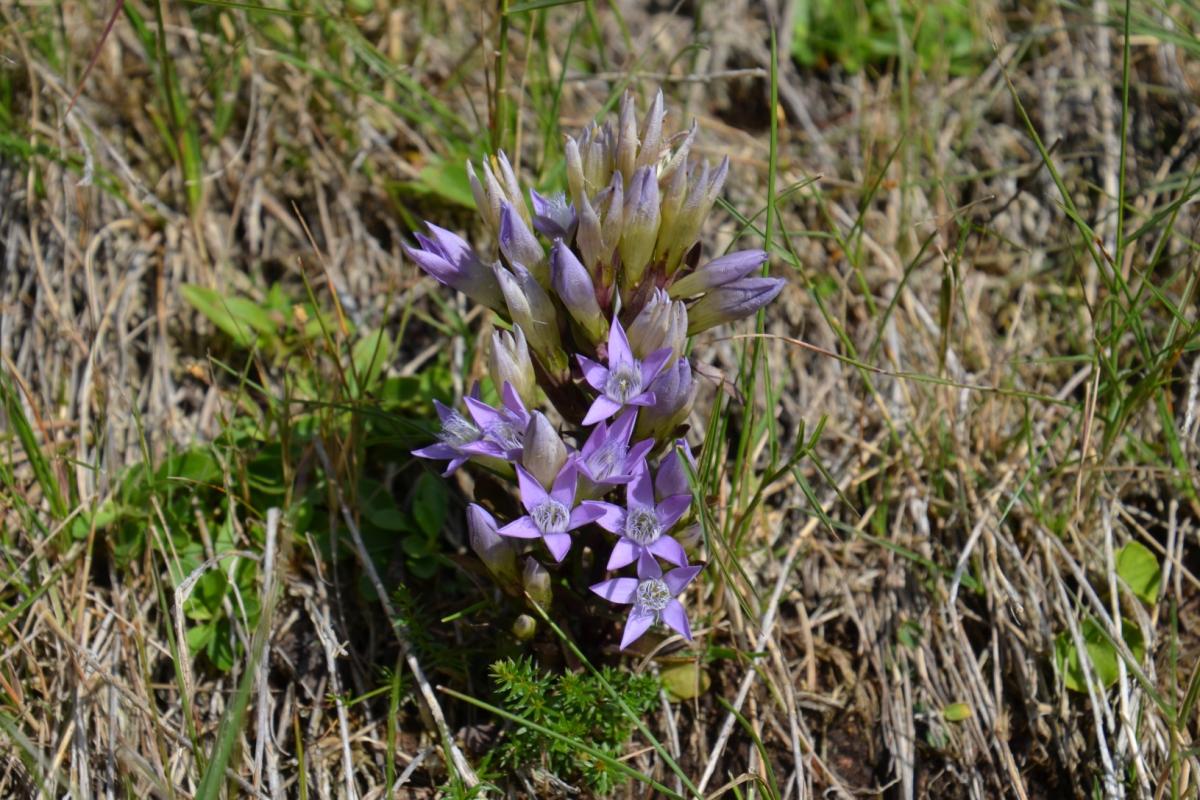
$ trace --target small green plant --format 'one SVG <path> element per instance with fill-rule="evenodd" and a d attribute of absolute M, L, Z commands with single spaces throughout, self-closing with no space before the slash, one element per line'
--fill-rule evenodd
<path fill-rule="evenodd" d="M 506 709 L 515 715 L 561 735 L 561 739 L 519 724 L 506 731 L 500 743 L 488 757 L 495 765 L 509 769 L 537 768 L 573 784 L 585 783 L 594 793 L 605 794 L 617 787 L 622 776 L 603 761 L 580 748 L 572 747 L 567 740 L 585 742 L 615 759 L 619 758 L 633 731 L 634 723 L 610 697 L 604 686 L 605 681 L 621 696 L 634 714 L 642 715 L 656 704 L 659 686 L 656 677 L 605 667 L 597 674 L 568 673 L 557 676 L 540 673 L 530 658 L 498 660 L 491 668 L 493 679 Z"/>
<path fill-rule="evenodd" d="M 1098 621 L 1091 617 L 1086 617 L 1080 626 L 1082 638 L 1090 661 L 1096 677 L 1104 688 L 1109 688 L 1116 684 L 1119 677 L 1118 660 L 1121 656 L 1109 636 Z M 1088 692 L 1088 677 L 1084 670 L 1078 650 L 1069 631 L 1064 631 L 1055 639 L 1055 664 L 1068 689 L 1078 692 Z M 1136 660 L 1140 663 L 1145 655 L 1145 643 L 1140 630 L 1132 621 L 1122 618 L 1121 623 L 1123 640 Z"/>
<path fill-rule="evenodd" d="M 980 43 L 985 41 L 977 30 L 978 18 L 972 11 L 971 3 L 960 0 L 939 0 L 932 2 L 901 0 L 898 15 L 888 0 L 810 0 L 798 4 L 793 30 L 792 55 L 800 64 L 810 67 L 835 63 L 852 73 L 900 57 L 902 47 L 911 47 L 918 65 L 924 72 L 944 61 L 952 74 L 968 73 L 977 66 L 981 55 Z"/>

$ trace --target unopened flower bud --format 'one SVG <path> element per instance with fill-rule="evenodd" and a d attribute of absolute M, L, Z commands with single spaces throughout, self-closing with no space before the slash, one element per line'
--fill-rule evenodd
<path fill-rule="evenodd" d="M 685 305 L 680 301 L 671 301 L 666 291 L 656 289 L 627 330 L 627 337 L 634 355 L 640 359 L 644 359 L 652 353 L 663 348 L 670 348 L 672 352 L 672 360 L 679 358 L 683 353 L 686 344 L 688 315 Z"/>
<path fill-rule="evenodd" d="M 525 564 L 522 576 L 523 587 L 530 598 L 544 609 L 548 609 L 552 600 L 552 594 L 550 574 L 539 562 L 532 558 L 527 558 Z"/>
<path fill-rule="evenodd" d="M 607 338 L 608 322 L 599 305 L 591 275 L 570 249 L 559 239 L 552 245 L 550 261 L 551 277 L 554 289 L 572 317 L 592 343 L 597 343 Z"/>
<path fill-rule="evenodd" d="M 679 164 L 672 170 L 660 176 L 660 187 L 662 191 L 659 231 L 653 257 L 654 261 L 665 263 L 670 252 L 676 250 L 678 220 L 686 197 L 690 167 L 686 153 L 684 153 Z"/>
<path fill-rule="evenodd" d="M 521 464 L 545 487 L 551 487 L 568 457 L 568 450 L 555 428 L 543 414 L 533 410 L 524 434 Z"/>
<path fill-rule="evenodd" d="M 587 196 L 586 181 L 578 142 L 574 138 L 568 137 L 565 144 L 564 150 L 568 188 L 571 199 L 577 208 L 582 204 L 582 199 Z"/>
<path fill-rule="evenodd" d="M 597 198 L 600 213 L 602 237 L 606 258 L 610 258 L 622 234 L 624 217 L 623 182 L 622 176 L 618 173 L 614 173 L 610 184 L 601 197 Z"/>
<path fill-rule="evenodd" d="M 533 219 L 533 228 L 550 240 L 561 238 L 569 241 L 573 238 L 576 226 L 576 214 L 562 194 L 544 196 L 531 189 L 530 194 L 534 212 Z"/>
<path fill-rule="evenodd" d="M 523 201 L 522 190 L 508 159 L 504 151 L 500 150 L 497 154 L 497 160 L 501 177 L 503 181 L 507 201 L 513 205 L 527 227 L 531 224 L 528 210 Z"/>
<path fill-rule="evenodd" d="M 496 179 L 488 162 L 484 160 L 481 165 L 484 177 L 482 184 L 477 176 L 473 164 L 468 160 L 466 168 L 477 210 L 491 231 L 497 234 L 499 227 L 501 202 L 505 199 L 499 183 Z"/>
<path fill-rule="evenodd" d="M 566 356 L 562 348 L 555 308 L 548 295 L 523 265 L 514 263 L 510 272 L 497 263 L 493 268 L 508 307 L 512 321 L 524 331 L 528 345 L 537 356 L 543 367 L 554 376 L 561 376 L 569 370 Z"/>
<path fill-rule="evenodd" d="M 537 627 L 536 619 L 527 614 L 521 614 L 515 619 L 511 628 L 512 635 L 519 641 L 525 642 L 530 640 L 536 635 Z"/>
<path fill-rule="evenodd" d="M 529 408 L 537 404 L 537 387 L 536 378 L 523 331 L 519 325 L 514 325 L 511 333 L 504 331 L 496 331 L 492 333 L 491 350 L 488 357 L 489 369 L 494 384 L 499 390 L 507 382 L 513 387 L 524 404 Z"/>
<path fill-rule="evenodd" d="M 731 253 L 717 258 L 698 268 L 689 274 L 675 281 L 669 288 L 670 296 L 677 299 L 699 295 L 711 289 L 728 284 L 743 278 L 762 266 L 767 259 L 767 253 L 762 250 L 745 250 Z"/>
<path fill-rule="evenodd" d="M 499 236 L 500 250 L 510 263 L 518 263 L 524 266 L 544 288 L 549 286 L 549 272 L 543 247 L 527 226 L 524 220 L 511 203 L 505 201 L 501 206 Z"/>
<path fill-rule="evenodd" d="M 635 103 L 632 91 L 626 91 L 621 100 L 619 109 L 618 136 L 615 169 L 626 179 L 633 175 L 636 162 L 638 147 L 638 135 Z"/>
<path fill-rule="evenodd" d="M 497 533 L 497 525 L 493 516 L 479 505 L 473 503 L 467 506 L 467 517 L 471 549 L 475 552 L 498 583 L 509 591 L 516 591 L 521 582 L 518 573 L 516 551 L 511 541 Z"/>
<path fill-rule="evenodd" d="M 605 252 L 600 219 L 585 193 L 579 201 L 579 216 L 576 243 L 583 258 L 583 262 L 592 275 L 598 275 L 602 264 L 607 262 L 608 258 L 611 254 Z"/>
<path fill-rule="evenodd" d="M 606 139 L 611 139 L 611 132 L 606 126 L 602 134 L 594 135 L 587 148 L 583 153 L 584 194 L 597 191 L 608 183 L 613 170 L 612 155 L 605 141 L 601 141 L 601 136 Z"/>
<path fill-rule="evenodd" d="M 619 248 L 622 265 L 624 287 L 630 291 L 641 281 L 652 256 L 660 222 L 660 208 L 657 178 L 652 167 L 643 167 L 634 174 L 625 200 L 624 223 Z"/>
<path fill-rule="evenodd" d="M 689 469 L 694 472 L 696 468 L 696 462 L 685 439 L 677 439 L 671 448 L 663 457 L 655 475 L 654 484 L 656 498 L 660 501 L 670 496 L 692 494 L 688 477 Z"/>
<path fill-rule="evenodd" d="M 776 297 L 785 283 L 783 279 L 756 277 L 747 277 L 711 290 L 691 307 L 688 312 L 689 320 L 688 335 L 693 335 L 721 324 L 744 318 L 754 313 Z"/>
<path fill-rule="evenodd" d="M 660 441 L 672 435 L 675 429 L 685 421 L 690 412 L 695 399 L 696 390 L 690 365 L 685 357 L 665 368 L 649 386 L 655 397 L 655 404 L 644 408 L 640 411 L 633 438 L 638 439 L 650 437 Z"/>
<path fill-rule="evenodd" d="M 662 130 L 666 115 L 662 91 L 659 89 L 645 117 L 640 134 L 640 147 L 636 163 L 636 167 L 654 167 L 661 157 L 663 148 Z"/>
<path fill-rule="evenodd" d="M 687 552 L 692 552 L 702 544 L 703 538 L 701 525 L 697 523 L 689 526 L 674 535 L 674 537 Z"/>
<path fill-rule="evenodd" d="M 491 270 L 481 262 L 465 240 L 453 233 L 430 223 L 426 222 L 430 235 L 415 234 L 419 248 L 402 245 L 405 252 L 423 270 L 441 283 L 462 292 L 476 302 L 498 311 L 504 310 L 503 297 L 496 279 Z"/>

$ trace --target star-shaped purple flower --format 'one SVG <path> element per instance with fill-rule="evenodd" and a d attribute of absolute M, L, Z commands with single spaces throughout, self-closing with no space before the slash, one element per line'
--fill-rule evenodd
<path fill-rule="evenodd" d="M 645 554 L 638 560 L 638 578 L 623 577 L 601 582 L 590 587 L 592 592 L 614 603 L 634 605 L 628 616 L 619 649 L 624 650 L 645 633 L 652 625 L 660 620 L 690 641 L 692 637 L 686 613 L 677 597 L 702 569 L 701 565 L 676 568 L 664 575 L 653 557 Z"/>
<path fill-rule="evenodd" d="M 529 423 L 530 416 L 519 395 L 511 384 L 506 381 L 501 391 L 502 401 L 500 408 L 494 408 L 475 397 L 466 397 L 468 410 L 484 441 L 494 444 L 499 451 L 499 457 L 514 461 L 519 459 L 523 450 L 524 433 Z"/>
<path fill-rule="evenodd" d="M 604 501 L 585 501 L 582 506 L 599 510 L 600 514 L 596 520 L 601 527 L 620 536 L 610 556 L 606 569 L 611 570 L 620 568 L 642 558 L 657 556 L 678 566 L 687 566 L 686 554 L 681 544 L 672 537 L 665 535 L 684 513 L 691 501 L 691 495 L 673 495 L 656 504 L 649 469 L 643 465 L 631 483 L 626 484 L 626 508 Z"/>
<path fill-rule="evenodd" d="M 588 426 L 607 419 L 626 406 L 649 406 L 655 403 L 655 395 L 647 389 L 650 384 L 659 373 L 671 355 L 671 348 L 664 348 L 653 352 L 641 362 L 633 356 L 626 334 L 615 317 L 609 332 L 607 347 L 608 366 L 604 366 L 581 355 L 577 356 L 586 380 L 599 394 L 581 424 Z"/>
<path fill-rule="evenodd" d="M 437 436 L 438 441 L 432 445 L 414 450 L 413 455 L 423 458 L 439 460 L 446 459 L 450 462 L 442 475 L 449 476 L 472 456 L 489 456 L 503 459 L 507 454 L 493 439 L 486 437 L 477 417 L 473 404 L 494 411 L 479 400 L 479 389 L 477 384 L 466 401 L 471 412 L 471 419 L 436 400 L 433 401 L 442 426 Z"/>
<path fill-rule="evenodd" d="M 570 532 L 594 521 L 603 513 L 602 509 L 586 507 L 575 503 L 577 468 L 574 459 L 569 459 L 558 473 L 549 492 L 522 465 L 516 467 L 522 503 L 528 514 L 498 529 L 498 533 L 509 537 L 529 539 L 542 538 L 555 561 L 561 562 L 571 547 Z"/>
<path fill-rule="evenodd" d="M 603 488 L 630 483 L 655 442 L 651 439 L 646 439 L 630 447 L 629 442 L 632 435 L 637 413 L 636 408 L 629 408 L 621 413 L 610 428 L 605 420 L 598 422 L 579 452 L 579 466 L 582 473 L 589 481 Z"/>

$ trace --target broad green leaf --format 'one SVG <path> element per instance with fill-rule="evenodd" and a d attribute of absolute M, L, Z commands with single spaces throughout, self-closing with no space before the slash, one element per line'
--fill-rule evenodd
<path fill-rule="evenodd" d="M 424 472 L 418 480 L 412 494 L 412 514 L 422 532 L 431 538 L 439 535 L 446 517 L 448 498 L 444 481 L 433 473 Z"/>
<path fill-rule="evenodd" d="M 1116 558 L 1116 569 L 1118 574 L 1131 588 L 1138 597 L 1148 604 L 1152 604 L 1156 602 L 1160 585 L 1161 571 L 1157 558 L 1150 550 L 1139 542 L 1131 541 L 1118 552 Z"/>
<path fill-rule="evenodd" d="M 215 290 L 193 284 L 185 284 L 180 289 L 184 299 L 241 347 L 248 348 L 255 344 L 259 335 L 273 335 L 277 328 L 271 313 L 245 298 L 237 297 L 225 297 Z"/>
<path fill-rule="evenodd" d="M 1114 685 L 1119 677 L 1117 660 L 1120 656 L 1097 622 L 1089 616 L 1081 625 L 1081 633 L 1096 676 L 1105 689 Z M 1070 631 L 1063 631 L 1055 640 L 1055 666 L 1063 676 L 1066 687 L 1072 691 L 1087 692 L 1087 681 Z M 1133 655 L 1141 663 L 1145 653 L 1144 641 L 1139 628 L 1127 619 L 1122 618 L 1122 637 Z"/>
<path fill-rule="evenodd" d="M 420 170 L 417 182 L 408 185 L 418 193 L 431 193 L 449 202 L 470 209 L 475 209 L 475 203 L 464 162 L 444 160 L 432 160 Z"/>

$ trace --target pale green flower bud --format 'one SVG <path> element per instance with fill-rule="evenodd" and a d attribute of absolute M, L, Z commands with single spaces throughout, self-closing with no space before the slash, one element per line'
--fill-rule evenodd
<path fill-rule="evenodd" d="M 519 641 L 523 642 L 531 640 L 536 634 L 537 628 L 536 620 L 528 614 L 521 614 L 515 619 L 511 628 L 512 635 Z"/>
<path fill-rule="evenodd" d="M 665 263 L 670 252 L 674 251 L 676 247 L 678 220 L 687 193 L 689 165 L 685 154 L 681 163 L 664 178 L 660 176 L 660 188 L 662 188 L 662 199 L 660 205 L 660 218 L 659 231 L 653 257 L 656 262 Z"/>
<path fill-rule="evenodd" d="M 470 546 L 500 586 L 511 592 L 518 593 L 521 580 L 517 568 L 517 554 L 511 540 L 497 533 L 497 525 L 493 516 L 479 505 L 471 503 L 467 509 L 467 516 Z"/>
<path fill-rule="evenodd" d="M 638 168 L 656 166 L 662 155 L 664 144 L 662 137 L 663 127 L 666 115 L 662 90 L 658 89 L 644 120 L 640 135 L 641 142 L 636 164 Z"/>
<path fill-rule="evenodd" d="M 616 153 L 616 169 L 623 177 L 623 181 L 628 181 L 633 175 L 636 165 L 638 146 L 638 135 L 635 103 L 632 91 L 626 91 L 620 103 L 618 129 L 618 139 Z"/>
<path fill-rule="evenodd" d="M 633 176 L 625 202 L 623 230 L 619 245 L 623 274 L 622 286 L 627 290 L 632 290 L 640 283 L 653 253 L 660 222 L 660 205 L 657 179 L 651 167 L 641 167 Z"/>
<path fill-rule="evenodd" d="M 513 263 L 511 272 L 497 263 L 493 268 L 505 299 L 512 321 L 522 329 L 530 347 L 548 373 L 560 381 L 569 373 L 569 365 L 562 347 L 555 307 L 552 301 L 533 276 L 520 263 Z"/>
<path fill-rule="evenodd" d="M 688 319 L 687 307 L 680 301 L 672 301 L 664 290 L 656 290 L 626 331 L 631 350 L 636 358 L 643 359 L 659 349 L 671 348 L 673 361 L 682 355 L 686 346 Z"/>
<path fill-rule="evenodd" d="M 573 137 L 566 140 L 565 149 L 565 156 L 567 180 L 570 197 L 576 208 L 580 208 L 587 194 L 585 183 L 586 180 L 582 160 L 580 154 L 579 145 Z"/>
<path fill-rule="evenodd" d="M 551 487 L 568 457 L 567 448 L 555 428 L 541 412 L 533 411 L 523 437 L 522 465 L 545 487 Z"/>
<path fill-rule="evenodd" d="M 607 184 L 612 174 L 612 156 L 602 141 L 593 138 L 584 154 L 583 164 L 585 180 L 585 193 L 593 192 Z"/>
<path fill-rule="evenodd" d="M 607 255 L 605 262 L 606 264 L 616 249 L 622 233 L 624 214 L 623 189 L 623 180 L 620 174 L 614 173 L 610 184 L 603 199 L 597 198 L 600 204 L 601 230 L 604 250 Z"/>
<path fill-rule="evenodd" d="M 583 258 L 583 262 L 593 276 L 598 275 L 601 264 L 606 263 L 609 255 L 605 253 L 602 229 L 600 219 L 585 193 L 580 199 L 577 206 L 579 222 L 576 237 L 576 243 Z"/>
<path fill-rule="evenodd" d="M 488 358 L 490 375 L 498 391 L 502 388 L 505 382 L 511 384 L 527 408 L 537 405 L 537 388 L 536 377 L 530 357 L 525 336 L 519 325 L 514 325 L 511 333 L 504 331 L 495 331 L 492 335 L 492 346 Z"/>
<path fill-rule="evenodd" d="M 501 149 L 496 156 L 499 166 L 499 171 L 505 187 L 505 199 L 514 206 L 527 228 L 531 225 L 531 216 L 523 198 L 523 192 L 505 152 Z"/>
<path fill-rule="evenodd" d="M 505 199 L 499 183 L 496 179 L 489 165 L 486 160 L 481 163 L 484 176 L 483 182 L 481 183 L 471 162 L 467 161 L 467 172 L 477 210 L 489 228 L 494 234 L 498 234 L 499 228 L 501 204 Z"/>
<path fill-rule="evenodd" d="M 548 609 L 551 605 L 552 597 L 551 581 L 549 572 L 538 562 L 532 558 L 526 558 L 522 578 L 524 589 L 533 600 L 544 609 Z"/>

